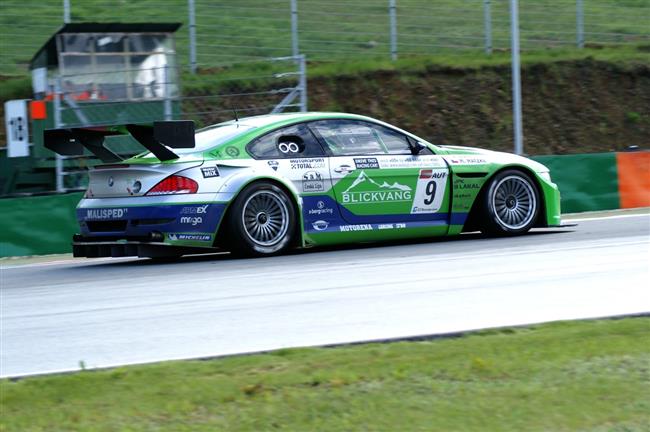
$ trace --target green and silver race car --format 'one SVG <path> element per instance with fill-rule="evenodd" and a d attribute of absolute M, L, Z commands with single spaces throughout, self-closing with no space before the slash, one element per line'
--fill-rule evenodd
<path fill-rule="evenodd" d="M 81 232 L 72 239 L 75 257 L 131 256 L 157 257 L 226 250 L 253 257 L 279 254 L 290 248 L 453 235 L 476 230 L 495 235 L 523 234 L 534 227 L 560 226 L 560 194 L 545 165 L 516 155 L 473 148 L 435 145 L 389 124 L 361 115 L 316 112 L 265 115 L 238 119 L 194 131 L 193 122 L 181 121 L 158 122 L 152 126 L 128 125 L 124 128 L 46 130 L 45 146 L 63 155 L 79 154 L 88 149 L 106 163 L 91 169 L 88 190 L 76 209 Z M 128 133 L 149 151 L 123 161 L 104 144 L 104 137 L 122 132 Z"/>

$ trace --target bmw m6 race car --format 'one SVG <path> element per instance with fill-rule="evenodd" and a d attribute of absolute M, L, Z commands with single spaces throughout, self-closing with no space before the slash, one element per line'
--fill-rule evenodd
<path fill-rule="evenodd" d="M 520 156 L 474 148 L 435 145 L 387 123 L 359 115 L 336 113 L 290 113 L 241 118 L 194 131 L 194 123 L 186 121 L 155 122 L 153 126 L 128 125 L 124 128 L 46 130 L 45 146 L 63 155 L 80 154 L 87 149 L 106 162 L 89 170 L 89 187 L 76 210 L 81 232 L 73 237 L 74 257 L 132 256 L 157 257 L 226 250 L 253 257 L 280 254 L 289 248 L 453 235 L 476 230 L 495 235 L 519 235 L 535 227 L 560 226 L 560 194 L 545 166 Z M 123 161 L 104 144 L 105 136 L 127 132 L 149 151 Z"/>

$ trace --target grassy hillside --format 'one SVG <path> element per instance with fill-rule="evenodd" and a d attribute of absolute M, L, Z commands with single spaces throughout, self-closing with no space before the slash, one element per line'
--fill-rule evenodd
<path fill-rule="evenodd" d="M 204 66 L 251 60 L 266 57 L 291 55 L 291 41 L 289 0 L 251 0 L 229 1 L 196 0 L 196 21 L 198 62 Z M 346 58 L 388 58 L 390 50 L 388 0 L 298 0 L 298 26 L 300 34 L 300 50 L 312 60 L 328 61 Z M 484 45 L 484 13 L 482 0 L 397 0 L 398 51 L 401 56 L 461 54 L 467 52 L 481 55 Z M 62 1 L 5 0 L 0 3 L 0 75 L 24 74 L 26 64 L 34 53 L 63 22 Z M 70 0 L 72 22 L 180 22 L 184 24 L 177 34 L 177 47 L 180 62 L 185 65 L 188 60 L 188 0 Z M 650 41 L 650 0 L 590 0 L 584 2 L 585 40 L 587 44 L 601 44 Z M 520 19 L 522 50 L 570 47 L 576 44 L 576 0 L 536 0 L 520 2 Z M 509 48 L 509 23 L 508 0 L 491 0 L 492 43 L 496 51 Z"/>
<path fill-rule="evenodd" d="M 508 151 L 513 150 L 509 53 L 497 53 L 490 57 L 473 55 L 403 59 L 397 62 L 365 60 L 342 62 L 311 62 L 309 66 L 309 110 L 354 112 L 373 116 L 401 126 L 435 143 L 468 145 Z M 561 154 L 623 150 L 631 145 L 650 148 L 650 49 L 646 46 L 575 50 L 549 50 L 525 53 L 522 73 L 525 150 L 528 154 Z M 230 78 L 269 74 L 270 66 L 249 64 L 244 66 L 203 70 L 197 75 L 184 74 L 183 93 L 194 97 L 182 103 L 184 113 L 201 111 L 200 121 L 210 124 L 231 118 L 232 98 L 201 98 L 208 95 L 282 88 L 284 83 L 242 79 L 231 82 Z M 0 83 L 3 98 L 29 97 L 29 79 L 13 79 Z M 270 96 L 235 98 L 240 110 L 271 104 Z"/>

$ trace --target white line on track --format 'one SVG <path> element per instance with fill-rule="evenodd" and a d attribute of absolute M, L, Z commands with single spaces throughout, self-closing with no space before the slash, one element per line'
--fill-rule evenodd
<path fill-rule="evenodd" d="M 569 222 L 580 222 L 589 221 L 608 220 L 612 219 L 635 218 L 650 218 L 650 214 L 646 213 L 644 214 L 632 214 L 614 215 L 608 216 L 590 217 L 576 218 L 566 217 L 562 217 L 562 220 Z"/>

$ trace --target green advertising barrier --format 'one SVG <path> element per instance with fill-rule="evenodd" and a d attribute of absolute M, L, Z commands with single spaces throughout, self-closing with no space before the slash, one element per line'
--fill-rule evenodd
<path fill-rule="evenodd" d="M 563 155 L 559 156 L 536 156 L 531 158 L 545 165 L 550 169 L 552 181 L 558 185 L 561 195 L 561 205 L 562 213 L 569 213 L 615 209 L 619 208 L 619 200 L 616 153 L 599 153 L 597 154 Z"/>
<path fill-rule="evenodd" d="M 0 256 L 20 256 L 71 252 L 71 236 L 79 230 L 75 217 L 75 207 L 83 195 L 79 193 L 70 194 L 0 199 L 0 219 L 3 229 L 0 245 Z M 557 184 L 561 192 L 563 213 L 615 209 L 620 208 L 618 186 L 616 153 L 552 156 L 536 156 L 532 158 L 550 168 L 553 181 Z"/>
<path fill-rule="evenodd" d="M 78 225 L 76 220 L 75 211 L 76 206 L 82 197 L 82 193 L 74 193 L 70 194 L 0 199 L 0 221 L 2 225 L 2 234 L 0 244 L 0 257 L 64 253 L 71 252 L 71 236 L 78 231 Z"/>

